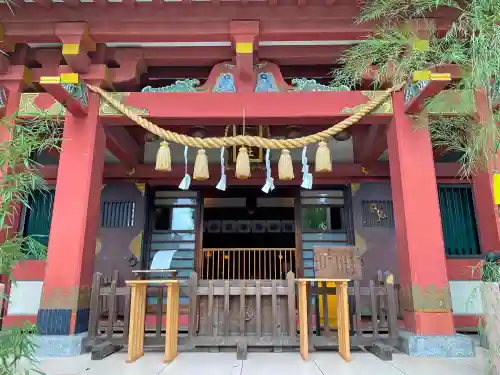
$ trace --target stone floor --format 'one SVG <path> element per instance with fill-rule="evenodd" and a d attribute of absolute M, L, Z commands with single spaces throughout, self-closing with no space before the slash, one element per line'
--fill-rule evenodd
<path fill-rule="evenodd" d="M 410 357 L 404 354 L 394 354 L 393 361 L 384 362 L 370 353 L 364 352 L 354 352 L 350 363 L 344 362 L 336 352 L 319 352 L 311 353 L 309 361 L 303 361 L 298 353 L 249 353 L 247 360 L 243 361 L 236 360 L 236 353 L 182 353 L 169 365 L 162 364 L 162 353 L 148 353 L 136 362 L 131 364 L 125 364 L 126 353 L 122 352 L 114 354 L 102 361 L 91 361 L 89 354 L 76 357 L 56 358 L 40 358 L 39 369 L 48 375 L 187 375 L 343 375 L 487 375 L 488 362 L 485 349 L 477 348 L 477 356 L 473 358 L 424 358 Z"/>

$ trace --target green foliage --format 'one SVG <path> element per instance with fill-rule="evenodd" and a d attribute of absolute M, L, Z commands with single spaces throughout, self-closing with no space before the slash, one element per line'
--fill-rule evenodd
<path fill-rule="evenodd" d="M 369 38 L 346 51 L 340 61 L 344 67 L 333 72 L 333 85 L 343 84 L 352 87 L 360 84 L 365 74 L 371 71 L 374 75 L 374 86 L 378 87 L 389 82 L 396 84 L 410 81 L 414 72 L 454 63 L 460 70 L 463 78 L 458 82 L 452 82 L 450 90 L 461 90 L 453 99 L 448 95 L 439 95 L 429 101 L 428 105 L 435 111 L 458 113 L 454 116 L 433 121 L 430 125 L 434 144 L 463 154 L 461 160 L 464 174 L 469 174 L 488 165 L 491 160 L 499 138 L 496 122 L 500 118 L 500 114 L 493 109 L 493 101 L 500 99 L 500 5 L 500 0 L 465 0 L 461 1 L 441 0 L 369 0 L 362 10 L 359 22 L 373 21 L 378 22 L 378 28 Z M 420 51 L 413 48 L 413 42 L 418 38 L 414 31 L 408 26 L 407 21 L 417 18 L 423 18 L 432 11 L 457 17 L 445 35 L 439 35 L 429 26 L 429 51 Z M 476 92 L 483 93 L 489 117 L 481 119 L 482 125 L 478 130 L 478 121 L 473 115 L 477 97 Z M 377 68 L 372 72 L 372 66 Z"/>
<path fill-rule="evenodd" d="M 15 117 L 2 119 L 0 123 L 0 133 L 3 137 L 0 147 L 0 226 L 3 241 L 0 245 L 0 274 L 6 274 L 10 276 L 13 283 L 12 269 L 21 261 L 33 256 L 40 258 L 44 257 L 47 249 L 36 240 L 36 236 L 23 237 L 21 233 L 17 233 L 12 230 L 13 220 L 23 206 L 29 209 L 30 198 L 35 191 L 43 191 L 47 188 L 44 180 L 39 174 L 39 164 L 33 159 L 36 155 L 46 149 L 57 148 L 60 141 L 60 122 L 42 114 L 34 118 L 27 120 L 22 120 Z M 34 325 L 28 323 L 21 327 L 15 327 L 0 331 L 0 375 L 13 375 L 24 362 L 35 363 L 34 355 L 35 351 L 34 336 L 36 329 Z"/>
<path fill-rule="evenodd" d="M 14 374 L 14 370 L 18 370 L 20 374 L 20 368 L 26 365 L 33 371 L 42 374 L 36 367 L 36 359 L 34 355 L 36 348 L 34 341 L 34 336 L 36 333 L 36 328 L 33 324 L 26 323 L 25 325 L 11 328 L 6 330 L 0 330 L 0 375 L 10 375 Z M 24 374 L 29 374 L 30 370 L 24 370 Z"/>

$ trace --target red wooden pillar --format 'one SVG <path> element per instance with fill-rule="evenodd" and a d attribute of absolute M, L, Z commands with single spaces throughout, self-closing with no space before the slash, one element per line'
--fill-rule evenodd
<path fill-rule="evenodd" d="M 494 199 L 493 182 L 493 169 L 494 164 L 492 160 L 491 164 L 487 170 L 479 172 L 473 176 L 473 183 L 475 204 L 481 248 L 483 252 L 496 251 L 500 251 L 500 222 L 498 214 L 498 207 L 495 203 Z M 477 117 L 480 123 L 487 123 L 491 115 L 487 98 L 483 91 L 478 91 L 475 96 L 476 102 Z M 494 155 L 497 159 L 498 168 L 500 168 L 498 155 Z"/>
<path fill-rule="evenodd" d="M 40 308 L 37 320 L 37 324 L 41 334 L 70 335 L 88 331 L 89 304 L 97 231 L 99 223 L 100 197 L 104 164 L 105 134 L 99 123 L 99 96 L 90 92 L 88 114 L 83 117 L 77 117 L 68 112 L 65 118 L 62 148 L 59 165 L 53 213 L 48 250 L 48 258 Z"/>
<path fill-rule="evenodd" d="M 432 146 L 427 128 L 416 130 L 411 119 L 405 115 L 403 92 L 393 94 L 394 118 L 387 131 L 390 170 L 396 229 L 396 239 L 400 269 L 400 279 L 403 296 L 404 318 L 407 329 L 419 335 L 444 335 L 455 334 L 451 311 L 451 300 L 446 268 L 446 263 Z"/>
<path fill-rule="evenodd" d="M 493 189 L 493 179 L 492 170 L 490 169 L 487 171 L 482 171 L 473 176 L 473 184 L 474 196 L 477 220 L 481 249 L 483 252 L 496 251 L 500 251 L 500 222 L 498 214 L 498 207 L 495 203 Z"/>
<path fill-rule="evenodd" d="M 15 66 L 10 69 L 9 74 L 4 75 L 0 83 L 0 115 L 5 119 L 14 120 L 14 116 L 18 110 L 23 88 L 26 83 L 24 79 L 25 66 Z M 17 232 L 19 223 L 19 217 L 20 207 L 14 208 L 13 206 L 14 216 L 4 224 L 8 227 L 0 229 L 0 241 L 3 242 L 11 235 Z M 3 125 L 0 129 L 0 143 L 7 142 L 10 137 L 10 130 Z M 10 291 L 10 281 L 8 275 L 0 275 L 0 283 L 5 283 L 5 289 L 4 291 L 7 296 Z M 8 300 L 0 300 L 0 302 L 3 306 L 3 315 L 7 315 L 8 305 Z"/>

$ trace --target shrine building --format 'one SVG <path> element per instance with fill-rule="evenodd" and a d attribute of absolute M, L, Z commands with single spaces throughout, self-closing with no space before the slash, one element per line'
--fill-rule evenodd
<path fill-rule="evenodd" d="M 314 249 L 318 247 L 348 247 L 357 249 L 361 260 L 360 298 L 352 291 L 353 331 L 366 324 L 367 330 L 375 332 L 387 305 L 377 305 L 382 314 L 372 319 L 375 306 L 363 290 L 393 283 L 397 291 L 397 333 L 411 343 L 423 336 L 434 349 L 458 341 L 457 347 L 472 347 L 464 333 L 476 330 L 482 307 L 480 301 L 468 302 L 480 278 L 470 270 L 479 263 L 483 252 L 500 250 L 500 230 L 489 171 L 481 172 L 468 179 L 461 178 L 458 154 L 433 148 L 426 127 L 415 130 L 415 118 L 440 115 L 424 107 L 425 100 L 446 90 L 450 82 L 461 78 L 454 66 L 441 67 L 435 71 L 449 78 L 422 82 L 391 92 L 391 83 L 373 91 L 370 73 L 357 89 L 330 86 L 331 74 L 344 50 L 355 44 L 373 30 L 372 24 L 355 24 L 362 1 L 334 0 L 112 0 L 25 0 L 11 11 L 5 3 L 0 9 L 1 50 L 0 78 L 2 115 L 32 118 L 41 114 L 59 119 L 63 130 L 60 152 L 51 150 L 35 156 L 50 191 L 35 193 L 29 209 L 22 209 L 16 224 L 23 235 L 37 235 L 48 247 L 47 259 L 30 259 L 16 267 L 3 320 L 3 328 L 28 322 L 36 323 L 41 338 L 60 340 L 62 356 L 84 351 L 84 341 L 92 321 L 92 285 L 97 277 L 116 278 L 115 289 L 144 272 L 151 277 L 174 277 L 187 284 L 195 274 L 203 289 L 249 281 L 275 284 L 279 299 L 290 271 L 297 278 L 315 278 Z M 200 140 L 238 136 L 254 136 L 282 142 L 315 134 L 353 116 L 384 95 L 386 99 L 352 125 L 319 142 L 287 149 L 246 145 L 250 172 L 237 179 L 237 161 L 243 144 L 203 147 L 208 175 L 197 179 L 194 168 L 201 149 L 165 140 L 136 122 L 140 118 L 163 129 Z M 287 318 L 290 337 L 294 337 L 295 306 L 269 302 L 269 312 L 260 317 L 260 302 L 231 305 L 237 327 L 261 335 L 268 322 Z M 223 297 L 191 304 L 192 295 L 181 291 L 179 330 L 201 335 L 202 323 L 225 311 L 231 333 L 233 318 Z M 126 300 L 121 300 L 96 321 L 126 325 Z M 153 308 L 160 298 L 150 292 L 147 297 L 146 327 L 154 327 L 161 318 Z M 315 159 L 319 146 L 331 159 L 331 171 L 315 172 Z M 438 32 L 448 29 L 451 15 L 440 11 L 431 17 Z M 312 312 L 317 334 L 329 329 L 325 310 Z M 168 146 L 170 171 L 156 169 L 159 148 Z M 280 179 L 279 161 L 284 152 L 291 162 L 287 178 Z M 270 336 L 276 338 L 284 327 L 270 325 Z M 207 337 L 223 336 L 222 322 L 217 331 L 208 330 Z M 213 341 L 211 345 L 233 345 L 231 341 Z M 335 300 L 329 299 L 328 308 L 335 309 Z M 127 107 L 128 116 L 115 104 Z M 361 328 L 351 336 L 361 337 Z"/>

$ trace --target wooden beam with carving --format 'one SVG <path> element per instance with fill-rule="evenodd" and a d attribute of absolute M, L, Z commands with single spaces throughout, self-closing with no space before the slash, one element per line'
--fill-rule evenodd
<path fill-rule="evenodd" d="M 423 77 L 414 78 L 414 83 L 409 83 L 405 90 L 405 113 L 411 115 L 420 113 L 425 106 L 426 100 L 427 100 L 437 95 L 447 87 L 451 82 L 451 73 L 433 73 L 429 72 L 420 72 Z"/>
<path fill-rule="evenodd" d="M 368 129 L 354 128 L 356 130 L 353 134 L 353 144 L 354 162 L 359 163 L 366 167 L 371 167 L 387 149 L 386 125 L 382 124 L 377 124 L 375 125 L 371 125 Z"/>
<path fill-rule="evenodd" d="M 88 114 L 88 105 L 89 95 L 87 85 L 79 77 L 77 73 L 63 73 L 59 76 L 44 76 L 40 77 L 40 85 L 70 112 L 77 117 L 82 117 Z"/>
<path fill-rule="evenodd" d="M 136 141 L 125 127 L 109 127 L 105 128 L 106 136 L 106 148 L 125 166 L 131 170 L 137 167 L 138 164 L 142 162 L 144 150 Z"/>
<path fill-rule="evenodd" d="M 63 44 L 62 49 L 62 55 L 67 63 L 75 73 L 87 73 L 91 64 L 91 60 L 88 53 L 96 50 L 96 42 L 89 36 L 87 24 L 82 22 L 64 22 L 55 24 L 55 33 Z"/>

